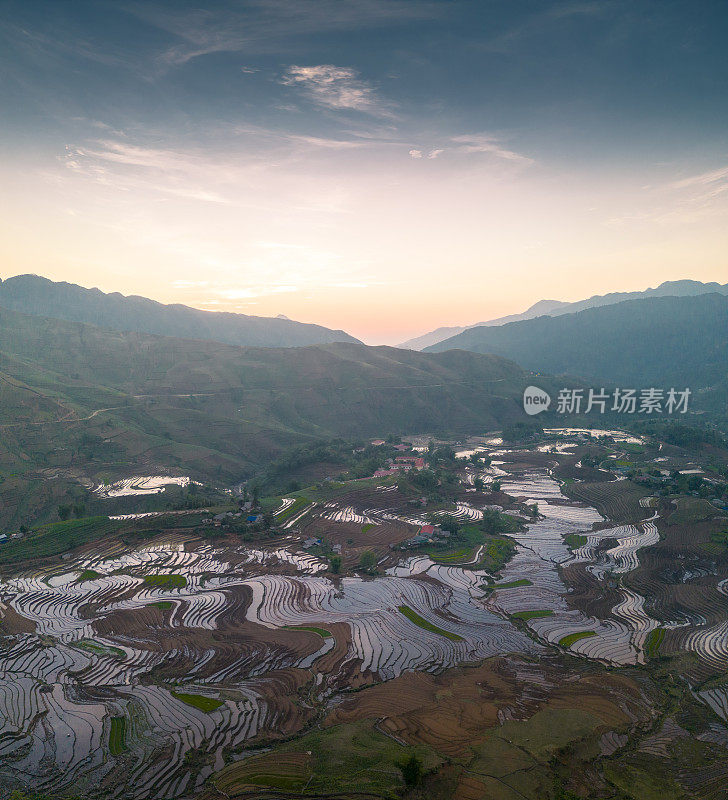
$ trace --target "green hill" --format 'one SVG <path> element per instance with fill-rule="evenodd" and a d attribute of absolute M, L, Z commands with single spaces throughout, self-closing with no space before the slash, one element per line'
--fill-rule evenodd
<path fill-rule="evenodd" d="M 454 349 L 496 354 L 513 360 L 525 368 L 555 374 L 569 374 L 593 381 L 601 381 L 630 387 L 659 386 L 688 386 L 696 392 L 702 389 L 707 402 L 713 388 L 725 400 L 726 365 L 728 361 L 728 296 L 713 293 L 690 297 L 667 297 L 633 300 L 565 315 L 514 322 L 498 327 L 476 327 L 428 348 L 427 352 L 441 352 Z"/>
<path fill-rule="evenodd" d="M 122 295 L 118 293 L 106 294 L 97 289 L 90 289 L 64 282 L 53 282 L 37 275 L 19 275 L 0 282 L 0 306 L 23 313 L 91 324 L 115 330 L 141 332 L 167 336 L 211 340 L 236 345 L 274 347 L 293 347 L 344 341 L 358 341 L 345 332 L 279 318 L 258 317 L 232 313 L 204 311 L 177 304 L 165 305 L 143 297 Z"/>
<path fill-rule="evenodd" d="M 0 526 L 38 517 L 63 498 L 68 486 L 177 468 L 197 479 L 227 484 L 240 480 L 291 446 L 333 437 L 360 437 L 422 431 L 461 433 L 490 429 L 522 418 L 521 393 L 528 377 L 518 366 L 495 356 L 466 353 L 430 354 L 345 343 L 302 348 L 244 348 L 212 342 L 112 331 L 84 324 L 24 315 L 0 308 Z"/>

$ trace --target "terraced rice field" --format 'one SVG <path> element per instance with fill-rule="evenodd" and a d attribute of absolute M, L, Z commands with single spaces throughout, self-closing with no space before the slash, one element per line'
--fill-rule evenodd
<path fill-rule="evenodd" d="M 405 505 L 395 487 L 386 486 L 315 503 L 304 498 L 285 498 L 275 513 L 284 530 L 276 544 L 254 547 L 231 543 L 215 546 L 194 539 L 162 538 L 136 550 L 107 545 L 88 546 L 48 571 L 13 574 L 0 583 L 0 616 L 15 626 L 0 637 L 0 756 L 3 780 L 47 793 L 115 786 L 117 796 L 143 799 L 193 795 L 223 765 L 226 754 L 243 751 L 257 737 L 288 736 L 302 729 L 314 716 L 314 704 L 332 701 L 338 691 L 372 681 L 395 681 L 411 673 L 438 675 L 448 668 L 506 654 L 543 655 L 560 647 L 582 658 L 615 665 L 634 665 L 674 647 L 692 651 L 706 671 L 728 668 L 728 623 L 725 612 L 666 622 L 654 616 L 650 600 L 630 579 L 641 574 L 652 550 L 663 545 L 657 508 L 637 491 L 622 498 L 614 484 L 585 484 L 567 498 L 545 464 L 519 453 L 519 462 L 502 462 L 502 490 L 538 508 L 538 517 L 525 529 L 512 534 L 517 553 L 499 573 L 387 550 L 386 544 L 408 538 L 425 520 Z M 301 540 L 318 532 L 381 548 L 387 555 L 381 573 L 367 579 L 350 575 L 331 578 L 327 561 L 302 550 Z M 308 757 L 291 752 L 284 790 L 299 791 L 311 775 Z M 576 577 L 591 591 L 605 591 L 604 613 L 584 612 L 576 601 Z M 713 684 L 695 695 L 719 715 L 728 709 L 725 687 Z M 263 756 L 244 760 L 238 772 L 253 786 L 270 766 Z M 485 508 L 467 498 L 446 511 L 462 521 L 479 521 Z M 699 576 L 722 603 L 728 582 L 707 571 Z M 618 519 L 609 518 L 575 496 L 599 498 L 599 508 L 616 507 Z"/>

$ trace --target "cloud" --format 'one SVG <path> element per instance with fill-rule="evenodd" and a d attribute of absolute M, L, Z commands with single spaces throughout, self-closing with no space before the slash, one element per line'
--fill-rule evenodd
<path fill-rule="evenodd" d="M 209 4 L 207 8 L 180 9 L 175 6 L 164 8 L 148 2 L 130 2 L 124 9 L 178 39 L 166 48 L 159 59 L 160 63 L 169 67 L 182 65 L 194 59 L 216 53 L 244 51 L 248 54 L 285 52 L 291 49 L 292 41 L 321 33 L 364 29 L 434 18 L 442 13 L 440 5 L 429 0 L 250 0 L 244 3 L 225 4 L 219 7 Z"/>
<path fill-rule="evenodd" d="M 682 190 L 689 189 L 700 190 L 696 200 L 707 200 L 722 194 L 728 190 L 728 167 L 724 167 L 684 178 L 670 184 L 669 189 Z"/>
<path fill-rule="evenodd" d="M 414 159 L 421 159 L 422 157 L 422 151 L 417 149 L 413 149 L 409 150 L 409 155 Z"/>
<path fill-rule="evenodd" d="M 428 153 L 427 158 L 430 159 L 434 159 L 444 152 L 444 149 L 433 149 Z"/>
<path fill-rule="evenodd" d="M 324 64 L 312 66 L 290 66 L 282 80 L 283 85 L 301 87 L 311 98 L 317 104 L 327 108 L 345 110 L 353 110 L 377 114 L 385 112 L 384 104 L 378 99 L 372 87 L 358 77 L 358 73 L 352 68 Z"/>
<path fill-rule="evenodd" d="M 523 164 L 530 164 L 535 163 L 533 159 L 529 157 L 508 149 L 502 146 L 497 138 L 486 134 L 475 134 L 471 135 L 461 135 L 450 138 L 457 150 L 464 153 L 479 153 L 492 155 L 505 160 L 516 162 Z"/>

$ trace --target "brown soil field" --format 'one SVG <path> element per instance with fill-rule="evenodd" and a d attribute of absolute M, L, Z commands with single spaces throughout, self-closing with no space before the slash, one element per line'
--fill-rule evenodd
<path fill-rule="evenodd" d="M 591 483 L 575 483 L 565 485 L 563 489 L 564 494 L 594 507 L 604 516 L 613 521 L 620 524 L 634 524 L 652 515 L 651 509 L 642 508 L 639 504 L 639 499 L 650 495 L 650 491 L 644 488 L 639 487 L 627 481 L 610 481 Z"/>
<path fill-rule="evenodd" d="M 356 694 L 345 700 L 327 716 L 323 724 L 329 726 L 369 719 L 376 720 L 377 729 L 404 743 L 427 745 L 451 759 L 467 761 L 471 758 L 473 745 L 489 730 L 505 719 L 526 719 L 540 708 L 564 709 L 577 708 L 592 714 L 606 727 L 623 727 L 638 718 L 645 719 L 645 702 L 637 684 L 623 676 L 572 672 L 558 676 L 554 665 L 543 660 L 539 666 L 513 659 L 498 657 L 471 668 L 458 668 L 439 675 L 424 673 L 409 673 Z"/>

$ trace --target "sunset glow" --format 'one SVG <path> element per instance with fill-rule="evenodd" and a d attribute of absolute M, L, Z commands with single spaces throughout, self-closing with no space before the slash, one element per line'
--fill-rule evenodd
<path fill-rule="evenodd" d="M 345 330 L 368 342 L 394 344 L 440 325 L 471 323 L 520 311 L 542 298 L 572 300 L 612 291 L 640 290 L 672 279 L 726 280 L 728 157 L 724 101 L 725 68 L 705 14 L 684 28 L 678 6 L 667 9 L 660 27 L 622 3 L 506 4 L 365 2 L 216 4 L 204 13 L 187 4 L 117 4 L 102 17 L 82 2 L 58 24 L 59 3 L 5 3 L 2 99 L 9 112 L 3 124 L 1 277 L 25 272 L 207 309 L 289 317 Z M 643 67 L 625 86 L 621 69 L 637 58 Z"/>

